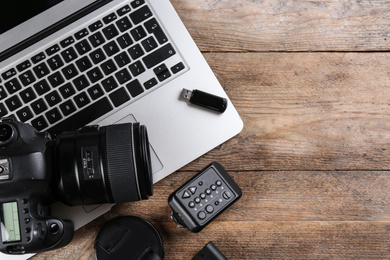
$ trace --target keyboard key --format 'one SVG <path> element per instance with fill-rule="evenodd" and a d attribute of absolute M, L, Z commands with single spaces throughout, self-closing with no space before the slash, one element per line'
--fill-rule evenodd
<path fill-rule="evenodd" d="M 107 98 L 102 98 L 95 103 L 82 109 L 82 110 L 73 115 L 73 116 L 50 128 L 48 131 L 54 138 L 58 134 L 64 131 L 76 130 L 88 124 L 98 118 L 104 115 L 114 109 Z"/>
<path fill-rule="evenodd" d="M 40 131 L 48 127 L 48 123 L 47 122 L 43 116 L 41 116 L 33 120 L 32 121 L 31 123 L 33 127 L 37 129 L 39 131 Z"/>
<path fill-rule="evenodd" d="M 54 91 L 50 93 L 45 96 L 45 99 L 49 105 L 50 106 L 54 106 L 62 101 L 61 97 L 60 96 L 57 91 Z"/>
<path fill-rule="evenodd" d="M 47 110 L 47 106 L 43 99 L 40 99 L 36 101 L 31 104 L 32 109 L 34 110 L 35 114 L 37 114 L 37 115 Z"/>
<path fill-rule="evenodd" d="M 147 30 L 150 34 L 154 34 L 154 35 L 159 43 L 162 44 L 166 43 L 168 40 L 167 36 L 166 36 L 161 27 L 155 18 L 152 19 L 146 22 L 145 23 L 144 25 Z"/>
<path fill-rule="evenodd" d="M 61 52 L 61 54 L 66 63 L 68 63 L 76 59 L 77 59 L 78 56 L 75 51 L 73 47 L 71 47 L 65 50 L 66 51 Z"/>
<path fill-rule="evenodd" d="M 42 52 L 40 53 L 39 53 L 33 56 L 31 59 L 34 64 L 36 64 L 45 59 L 46 57 L 44 53 Z"/>
<path fill-rule="evenodd" d="M 117 79 L 120 84 L 123 84 L 130 80 L 132 79 L 130 78 L 132 78 L 130 74 L 126 68 L 123 69 L 115 74 L 115 75 Z"/>
<path fill-rule="evenodd" d="M 98 32 L 93 35 L 89 37 L 89 40 L 93 47 L 97 47 L 104 43 L 105 41 L 104 37 L 103 36 L 100 32 Z"/>
<path fill-rule="evenodd" d="M 94 64 L 97 64 L 101 62 L 106 59 L 106 57 L 102 50 L 103 49 L 98 49 L 96 50 L 89 55 L 91 59 Z"/>
<path fill-rule="evenodd" d="M 123 104 L 130 100 L 130 97 L 126 90 L 122 87 L 109 95 L 109 96 L 115 107 L 118 107 Z"/>
<path fill-rule="evenodd" d="M 74 80 L 73 79 L 73 83 L 77 89 L 77 90 L 81 91 L 82 90 L 90 85 L 88 80 L 87 79 L 84 75 L 82 75 L 80 76 Z"/>
<path fill-rule="evenodd" d="M 61 72 L 55 72 L 55 73 L 49 76 L 48 75 L 48 79 L 52 87 L 54 88 L 64 83 L 65 81 L 63 77 L 60 73 Z"/>
<path fill-rule="evenodd" d="M 42 63 L 38 65 L 33 68 L 33 72 L 34 71 L 36 75 L 39 79 L 42 78 L 50 73 L 50 71 L 48 67 L 45 63 Z"/>
<path fill-rule="evenodd" d="M 108 24 L 117 19 L 117 15 L 114 13 L 112 13 L 103 18 L 103 22 L 106 24 Z"/>
<path fill-rule="evenodd" d="M 115 26 L 113 25 L 111 25 L 103 29 L 103 33 L 107 40 L 110 40 L 118 35 L 119 35 L 119 33 Z"/>
<path fill-rule="evenodd" d="M 94 83 L 98 81 L 103 78 L 103 74 L 101 73 L 100 69 L 96 67 L 96 68 L 93 69 L 88 72 L 87 71 L 87 75 L 91 82 Z"/>
<path fill-rule="evenodd" d="M 116 71 L 117 69 L 116 65 L 115 64 L 112 60 L 109 60 L 105 62 L 101 65 L 101 68 L 106 76 L 107 75 L 108 75 Z"/>
<path fill-rule="evenodd" d="M 81 93 L 75 97 L 74 96 L 74 100 L 78 107 L 81 108 L 85 106 L 90 103 L 90 99 L 89 98 L 85 92 L 83 92 Z"/>
<path fill-rule="evenodd" d="M 30 87 L 24 90 L 20 93 L 20 97 L 21 97 L 24 103 L 27 103 L 35 99 L 36 97 L 36 95 L 32 88 L 33 87 Z"/>
<path fill-rule="evenodd" d="M 144 87 L 147 89 L 149 89 L 153 87 L 158 84 L 158 82 L 156 78 L 153 78 L 149 80 L 144 83 Z"/>
<path fill-rule="evenodd" d="M 146 38 L 147 33 L 145 31 L 142 27 L 143 26 L 139 26 L 130 31 L 131 35 L 132 35 L 134 40 L 137 41 L 138 41 L 144 38 L 145 36 Z"/>
<path fill-rule="evenodd" d="M 154 38 L 152 36 L 148 38 L 143 41 L 142 40 L 142 45 L 147 52 L 149 52 L 158 47 L 158 45 Z"/>
<path fill-rule="evenodd" d="M 95 100 L 103 95 L 104 93 L 100 85 L 98 84 L 95 85 L 88 89 L 88 92 L 90 96 L 93 100 Z"/>
<path fill-rule="evenodd" d="M 71 64 L 62 69 L 62 72 L 67 80 L 71 79 L 72 78 L 73 78 L 79 74 L 75 66 L 73 65 L 75 64 Z"/>
<path fill-rule="evenodd" d="M 132 25 L 130 21 L 127 17 L 123 17 L 123 18 L 117 21 L 116 24 L 119 30 L 122 32 L 129 30 L 132 26 Z"/>
<path fill-rule="evenodd" d="M 114 58 L 116 62 L 119 67 L 122 67 L 130 63 L 130 61 L 131 61 L 129 57 L 126 53 L 127 52 L 123 52 L 121 53 L 114 57 Z"/>
<path fill-rule="evenodd" d="M 130 12 L 131 10 L 130 6 L 128 5 L 123 6 L 120 10 L 119 8 L 117 11 L 117 14 L 120 16 L 122 16 Z"/>
<path fill-rule="evenodd" d="M 167 66 L 164 64 L 162 64 L 160 65 L 154 69 L 153 70 L 156 75 L 159 79 L 161 81 L 165 80 L 167 77 L 171 76 L 170 72 L 168 70 Z M 167 76 L 164 76 L 165 75 Z"/>
<path fill-rule="evenodd" d="M 144 52 L 139 44 L 134 45 L 133 47 L 129 48 L 128 53 L 129 51 L 130 56 L 135 60 L 142 56 L 143 54 L 144 56 Z"/>
<path fill-rule="evenodd" d="M 93 32 L 101 28 L 102 26 L 103 28 L 103 23 L 100 21 L 98 21 L 92 24 L 88 27 L 91 32 Z"/>
<path fill-rule="evenodd" d="M 153 14 L 152 13 L 148 6 L 143 6 L 143 7 L 130 14 L 130 17 L 134 24 L 138 24 L 147 19 L 151 17 L 152 17 Z"/>
<path fill-rule="evenodd" d="M 60 68 L 64 65 L 64 63 L 59 55 L 56 55 L 52 57 L 47 60 L 47 62 L 52 71 L 54 71 Z"/>
<path fill-rule="evenodd" d="M 57 122 L 62 119 L 62 117 L 60 111 L 56 108 L 53 109 L 46 113 L 45 114 L 46 117 L 51 124 L 53 124 Z"/>
<path fill-rule="evenodd" d="M 171 66 L 171 71 L 175 74 L 176 74 L 184 69 L 185 69 L 185 65 L 181 62 L 177 64 L 172 67 Z"/>
<path fill-rule="evenodd" d="M 13 96 L 5 101 L 6 104 L 10 111 L 13 111 L 21 107 L 22 105 L 22 103 L 18 96 L 14 95 L 16 96 Z"/>
<path fill-rule="evenodd" d="M 145 69 L 144 67 L 140 61 L 138 61 L 134 63 L 129 66 L 129 68 L 133 76 L 135 77 L 143 73 L 144 71 L 145 73 Z"/>
<path fill-rule="evenodd" d="M 77 66 L 81 73 L 82 72 L 83 72 L 91 68 L 92 66 L 92 64 L 88 58 L 88 56 L 87 58 L 86 56 L 76 61 L 76 64 Z"/>
<path fill-rule="evenodd" d="M 8 114 L 8 112 L 4 104 L 0 103 L 0 117 L 3 117 Z"/>
<path fill-rule="evenodd" d="M 65 117 L 66 116 L 67 116 L 76 111 L 76 107 L 75 106 L 71 100 L 69 100 L 60 105 L 60 108 L 61 110 Z"/>
<path fill-rule="evenodd" d="M 3 73 L 2 74 L 3 79 L 6 80 L 10 79 L 11 78 L 16 75 L 17 72 L 16 71 L 13 67 L 12 69 L 10 69 L 7 71 Z"/>
<path fill-rule="evenodd" d="M 74 35 L 77 40 L 79 40 L 88 35 L 89 33 L 87 29 L 85 28 L 81 30 L 76 33 L 74 34 L 76 35 Z"/>
<path fill-rule="evenodd" d="M 131 6 L 135 9 L 144 4 L 145 3 L 144 0 L 137 0 L 132 2 L 131 1 Z"/>
<path fill-rule="evenodd" d="M 23 62 L 16 66 L 17 70 L 20 72 L 21 72 L 31 67 L 31 64 L 29 60 L 27 60 Z"/>
<path fill-rule="evenodd" d="M 76 50 L 78 51 L 79 55 L 83 55 L 88 52 L 92 49 L 90 45 L 87 40 L 82 40 L 82 41 L 77 43 L 75 46 Z"/>
<path fill-rule="evenodd" d="M 109 92 L 118 87 L 118 85 L 114 78 L 112 76 L 110 77 L 109 77 L 103 80 L 101 83 L 106 92 Z"/>
<path fill-rule="evenodd" d="M 125 34 L 117 38 L 117 42 L 118 42 L 122 49 L 124 49 L 128 47 L 132 44 L 133 44 L 133 41 L 128 33 Z"/>
<path fill-rule="evenodd" d="M 144 90 L 140 83 L 138 79 L 134 80 L 128 84 L 127 83 L 126 87 L 131 94 L 133 98 L 139 95 L 144 92 Z"/>
<path fill-rule="evenodd" d="M 21 74 L 19 77 L 20 80 L 24 86 L 27 86 L 31 84 L 36 81 L 36 80 L 32 72 L 32 71 L 28 70 L 30 71 L 27 71 Z"/>
<path fill-rule="evenodd" d="M 118 46 L 115 42 L 116 41 L 112 41 L 108 43 L 103 47 L 103 48 L 108 56 L 111 56 L 119 52 L 120 50 Z"/>
<path fill-rule="evenodd" d="M 18 78 L 15 78 L 9 81 L 4 84 L 5 88 L 7 89 L 9 94 L 12 94 L 16 92 L 22 88 L 22 87 L 18 80 L 16 79 Z"/>
<path fill-rule="evenodd" d="M 143 58 L 143 60 L 147 68 L 149 69 L 153 67 L 167 59 L 172 56 L 176 54 L 176 52 L 173 47 L 170 43 L 169 43 L 164 46 L 151 53 Z"/>
<path fill-rule="evenodd" d="M 59 90 L 63 98 L 66 99 L 75 94 L 76 93 L 71 83 L 68 83 L 59 88 Z"/>
<path fill-rule="evenodd" d="M 50 56 L 54 54 L 59 51 L 60 51 L 60 46 L 57 44 L 56 44 L 51 47 L 47 49 L 46 48 L 46 53 L 49 57 Z"/>
<path fill-rule="evenodd" d="M 34 84 L 34 88 L 37 93 L 39 94 L 37 95 L 42 95 L 47 92 L 51 89 L 49 85 L 46 80 L 42 80 L 38 82 L 39 83 Z"/>
<path fill-rule="evenodd" d="M 65 48 L 69 46 L 74 43 L 74 38 L 71 36 L 68 37 L 60 42 L 60 45 L 64 48 Z"/>
<path fill-rule="evenodd" d="M 23 109 L 19 110 L 16 114 L 21 122 L 25 122 L 32 118 L 33 116 L 33 114 L 30 108 L 28 107 L 24 107 Z"/>
<path fill-rule="evenodd" d="M 0 100 L 1 100 L 7 97 L 7 94 L 4 87 L 2 86 L 0 86 Z"/>

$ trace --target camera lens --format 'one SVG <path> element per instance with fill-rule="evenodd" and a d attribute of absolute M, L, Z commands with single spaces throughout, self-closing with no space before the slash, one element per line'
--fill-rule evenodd
<path fill-rule="evenodd" d="M 65 132 L 56 137 L 53 150 L 55 161 L 55 173 L 53 185 L 54 196 L 66 204 L 72 205 L 128 202 L 146 199 L 153 194 L 153 184 L 148 136 L 146 127 L 138 123 L 128 124 L 111 125 L 99 128 L 96 126 L 83 128 L 76 132 Z"/>
<path fill-rule="evenodd" d="M 13 126 L 9 125 L 11 124 L 2 123 L 1 125 L 0 123 L 0 146 L 3 146 L 11 142 L 15 139 L 16 135 L 16 131 Z"/>

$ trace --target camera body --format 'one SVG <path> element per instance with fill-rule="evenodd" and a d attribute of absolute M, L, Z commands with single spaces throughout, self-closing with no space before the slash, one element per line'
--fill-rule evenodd
<path fill-rule="evenodd" d="M 20 254 L 54 249 L 66 245 L 72 240 L 74 227 L 71 221 L 50 217 L 50 204 L 54 202 L 51 193 L 51 179 L 52 175 L 51 171 L 52 167 L 50 159 L 52 142 L 47 134 L 38 132 L 31 126 L 17 122 L 10 121 L 0 127 L 0 224 L 1 236 L 0 251 L 4 253 L 13 254 Z"/>
<path fill-rule="evenodd" d="M 153 194 L 153 183 L 150 159 L 150 150 L 146 127 L 137 123 L 120 124 L 101 127 L 97 126 L 86 126 L 76 131 L 64 132 L 52 140 L 48 133 L 39 132 L 30 125 L 8 119 L 2 119 L 0 125 L 0 251 L 7 254 L 16 254 L 33 253 L 55 249 L 66 245 L 73 239 L 74 227 L 72 221 L 51 217 L 50 206 L 56 199 L 70 206 L 125 202 L 142 200 Z"/>

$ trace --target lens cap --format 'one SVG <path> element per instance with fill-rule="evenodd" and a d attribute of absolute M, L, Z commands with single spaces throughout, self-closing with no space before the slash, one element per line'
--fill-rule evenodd
<path fill-rule="evenodd" d="M 110 260 L 114 259 L 119 260 L 162 260 L 164 257 L 163 243 L 160 235 L 154 226 L 149 222 L 139 217 L 127 216 L 122 217 L 117 217 L 107 222 L 98 233 L 94 246 L 97 260 Z"/>

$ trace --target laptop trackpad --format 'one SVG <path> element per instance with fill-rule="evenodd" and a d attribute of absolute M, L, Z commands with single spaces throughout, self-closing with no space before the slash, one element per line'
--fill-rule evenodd
<path fill-rule="evenodd" d="M 153 174 L 159 171 L 163 168 L 163 165 L 157 155 L 154 149 L 151 144 L 149 144 L 150 146 L 152 170 Z M 128 123 L 134 123 L 138 122 L 132 114 L 129 115 L 116 122 L 115 123 L 115 124 Z"/>

